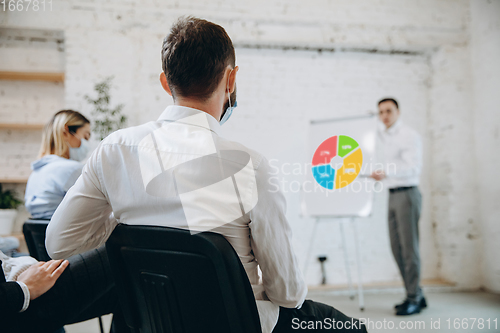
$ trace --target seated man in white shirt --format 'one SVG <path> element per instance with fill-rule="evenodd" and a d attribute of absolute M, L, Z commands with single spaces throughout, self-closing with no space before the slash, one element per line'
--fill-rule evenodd
<path fill-rule="evenodd" d="M 298 328 L 307 328 L 307 321 L 318 320 L 325 330 L 342 326 L 346 332 L 366 332 L 359 322 L 326 305 L 305 300 L 307 289 L 291 246 L 291 230 L 285 216 L 286 205 L 283 195 L 270 186 L 271 167 L 262 155 L 239 144 L 222 138 L 218 134 L 219 128 L 230 116 L 236 104 L 236 79 L 235 52 L 230 38 L 222 27 L 207 21 L 191 17 L 179 19 L 163 42 L 161 84 L 174 100 L 174 105 L 166 108 L 157 121 L 115 132 L 104 140 L 90 158 L 75 185 L 70 189 L 54 215 L 47 230 L 46 247 L 52 258 L 64 258 L 102 245 L 118 223 L 138 225 L 157 225 L 186 229 L 192 232 L 213 231 L 222 234 L 235 249 L 245 269 L 254 292 L 263 332 L 296 332 Z M 263 274 L 260 280 L 258 271 L 259 266 Z"/>

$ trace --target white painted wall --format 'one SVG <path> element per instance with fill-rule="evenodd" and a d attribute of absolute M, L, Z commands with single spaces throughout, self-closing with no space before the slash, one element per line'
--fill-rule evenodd
<path fill-rule="evenodd" d="M 425 111 L 427 103 L 427 84 L 429 70 L 426 58 L 421 56 L 397 56 L 342 52 L 288 51 L 263 49 L 242 49 L 237 50 L 239 70 L 238 105 L 234 118 L 222 127 L 222 135 L 233 138 L 265 154 L 282 171 L 281 180 L 288 204 L 288 216 L 294 230 L 295 247 L 303 268 L 309 259 L 307 277 L 309 284 L 316 284 L 320 279 L 320 265 L 316 259 L 319 254 L 326 254 L 329 259 L 326 269 L 329 282 L 338 284 L 346 283 L 347 279 L 339 231 L 339 221 L 323 221 L 318 227 L 310 257 L 305 257 L 311 240 L 314 220 L 300 216 L 300 195 L 297 184 L 304 181 L 306 164 L 310 162 L 311 154 L 308 150 L 308 141 L 309 120 L 357 114 L 365 114 L 367 110 L 375 110 L 377 101 L 383 96 L 391 95 L 399 97 L 404 120 L 419 131 L 424 138 L 426 152 L 429 152 L 426 131 L 427 115 Z M 386 213 L 387 198 L 384 192 L 376 198 L 377 204 L 373 216 L 359 221 L 359 235 L 362 246 L 362 259 L 365 280 L 369 282 L 396 281 L 399 273 L 393 261 L 389 246 Z M 425 207 L 421 225 L 422 233 L 422 247 L 425 258 L 423 271 L 426 279 L 437 276 L 435 249 L 428 207 L 430 198 L 428 166 L 424 170 L 423 185 Z M 346 227 L 352 273 L 356 271 L 352 228 Z"/>
<path fill-rule="evenodd" d="M 472 112 L 473 102 L 469 50 L 467 44 L 444 45 L 432 55 L 431 67 L 432 75 L 429 104 L 429 130 L 431 134 L 432 147 L 431 149 L 432 217 L 438 251 L 440 277 L 466 288 L 477 288 L 481 285 L 480 262 L 480 252 L 481 236 L 479 232 L 476 161 L 473 154 L 474 146 L 473 116 Z"/>
<path fill-rule="evenodd" d="M 115 1 L 67 1 L 54 3 L 52 12 L 0 13 L 0 27 L 61 30 L 64 34 L 64 68 L 66 76 L 63 106 L 88 113 L 90 109 L 82 97 L 92 92 L 93 83 L 111 75 L 115 77 L 112 98 L 115 103 L 123 103 L 132 125 L 155 119 L 171 101 L 158 84 L 161 42 L 177 16 L 189 14 L 215 21 L 226 28 L 237 48 L 239 106 L 230 121 L 223 128 L 224 134 L 262 152 L 270 159 L 277 159 L 277 165 L 307 161 L 307 124 L 309 119 L 375 111 L 378 98 L 391 95 L 399 99 L 404 120 L 424 137 L 425 166 L 422 182 L 424 201 L 421 231 L 424 278 L 445 278 L 464 288 L 478 288 L 484 282 L 491 290 L 498 290 L 499 266 L 491 263 L 498 238 L 498 229 L 495 225 L 495 208 L 491 194 L 499 189 L 498 183 L 489 182 L 494 166 L 483 166 L 484 178 L 478 179 L 478 165 L 474 157 L 463 159 L 464 149 L 474 154 L 482 149 L 493 149 L 498 139 L 498 126 L 486 121 L 498 104 L 483 92 L 492 57 L 476 50 L 491 50 L 491 41 L 498 36 L 498 28 L 482 23 L 486 4 L 473 5 L 467 0 L 414 1 L 384 0 L 377 1 L 345 0 L 304 2 L 299 0 L 246 2 L 193 0 L 189 1 Z M 337 223 L 320 224 L 311 259 L 304 256 L 310 241 L 312 220 L 299 216 L 299 196 L 295 193 L 286 193 L 289 206 L 288 215 L 294 231 L 294 244 L 302 266 L 309 259 L 308 283 L 315 284 L 320 281 L 319 264 L 314 260 L 317 254 L 327 254 L 329 258 L 327 273 L 330 283 L 344 284 L 346 280 Z M 358 223 L 365 280 L 369 282 L 392 281 L 399 277 L 390 252 L 386 223 L 387 196 L 383 194 L 376 197 L 376 207 L 372 217 Z M 491 146 L 476 145 L 483 126 L 489 128 Z M 14 104 L 26 97 L 22 93 L 9 92 Z M 470 111 L 479 100 L 485 101 L 478 113 Z M 352 254 L 352 230 L 347 227 L 349 246 Z M 300 176 L 282 175 L 285 181 L 299 180 Z M 3 104 L 0 100 L 0 117 L 5 117 Z M 12 171 L 1 163 L 0 172 Z M 499 163 L 497 155 L 486 162 Z M 355 272 L 354 255 L 349 262 Z M 21 158 L 20 165 L 29 163 Z M 375 50 L 387 53 L 369 53 Z"/>
<path fill-rule="evenodd" d="M 482 240 L 482 268 L 483 284 L 487 289 L 500 292 L 500 261 L 498 257 L 500 250 L 500 207 L 498 203 L 500 196 L 500 178 L 498 174 L 500 163 L 499 149 L 500 145 L 500 1 L 478 0 L 480 1 L 471 1 L 471 48 L 474 98 L 472 112 L 475 128 L 475 149 L 477 161 L 477 182 Z"/>

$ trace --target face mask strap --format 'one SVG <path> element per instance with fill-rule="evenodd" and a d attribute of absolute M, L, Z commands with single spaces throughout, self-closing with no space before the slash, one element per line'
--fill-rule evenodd
<path fill-rule="evenodd" d="M 235 68 L 233 68 L 228 76 L 228 83 L 227 81 L 228 90 L 229 106 L 229 107 L 233 106 L 231 105 L 230 90 L 229 84 L 230 76 L 231 74 L 234 69 Z"/>

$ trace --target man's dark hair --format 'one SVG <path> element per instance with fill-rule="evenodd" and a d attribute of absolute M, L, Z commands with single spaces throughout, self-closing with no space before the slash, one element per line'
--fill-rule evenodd
<path fill-rule="evenodd" d="M 181 17 L 172 27 L 169 35 L 163 40 L 162 55 L 162 67 L 173 96 L 184 96 L 204 100 L 208 99 L 216 89 L 223 77 L 225 68 L 229 65 L 235 67 L 235 54 L 232 42 L 225 30 L 221 26 L 205 20 L 193 17 Z"/>
<path fill-rule="evenodd" d="M 398 103 L 395 99 L 391 98 L 385 98 L 381 100 L 378 103 L 379 106 L 381 103 L 389 101 L 394 103 L 397 106 L 395 107 L 399 109 Z"/>

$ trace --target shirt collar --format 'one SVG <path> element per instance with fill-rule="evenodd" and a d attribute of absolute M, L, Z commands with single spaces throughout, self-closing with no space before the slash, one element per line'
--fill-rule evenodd
<path fill-rule="evenodd" d="M 211 115 L 201 110 L 195 109 L 193 108 L 175 105 L 171 105 L 166 108 L 162 113 L 158 119 L 158 121 L 167 121 L 179 123 L 187 124 L 200 127 L 205 128 L 217 134 L 220 129 L 220 123 Z"/>
<path fill-rule="evenodd" d="M 385 130 L 386 132 L 387 133 L 392 135 L 393 134 L 397 133 L 399 129 L 402 125 L 402 123 L 401 119 L 398 119 L 392 126 Z"/>

